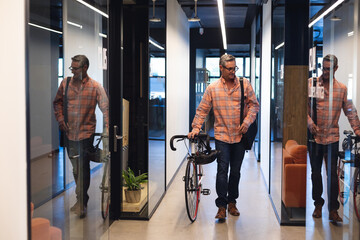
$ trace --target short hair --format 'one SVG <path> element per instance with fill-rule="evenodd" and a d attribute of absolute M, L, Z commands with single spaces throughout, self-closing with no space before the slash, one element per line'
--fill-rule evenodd
<path fill-rule="evenodd" d="M 336 56 L 331 54 L 326 55 L 323 59 L 323 63 L 325 61 L 331 62 L 333 63 L 333 67 L 337 67 L 338 65 L 338 60 Z"/>
<path fill-rule="evenodd" d="M 80 66 L 82 67 L 86 65 L 89 69 L 89 62 L 88 58 L 84 55 L 77 55 L 71 58 L 73 60 L 71 61 L 79 62 Z"/>
<path fill-rule="evenodd" d="M 234 61 L 235 61 L 235 57 L 232 55 L 228 54 L 224 54 L 220 57 L 219 64 L 220 65 L 224 67 L 227 67 L 225 66 L 227 62 Z"/>

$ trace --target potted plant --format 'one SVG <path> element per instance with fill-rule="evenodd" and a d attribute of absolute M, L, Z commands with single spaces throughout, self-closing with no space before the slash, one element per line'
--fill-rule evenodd
<path fill-rule="evenodd" d="M 140 201 L 141 195 L 141 183 L 143 183 L 147 182 L 147 173 L 144 173 L 136 177 L 134 173 L 129 167 L 128 170 L 123 170 L 122 177 L 123 175 L 124 182 L 124 186 L 128 189 L 125 189 L 125 198 L 126 202 L 132 203 L 136 203 Z"/>

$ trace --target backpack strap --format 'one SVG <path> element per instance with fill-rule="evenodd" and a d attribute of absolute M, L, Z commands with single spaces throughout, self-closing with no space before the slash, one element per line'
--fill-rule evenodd
<path fill-rule="evenodd" d="M 243 122 L 244 114 L 244 90 L 243 81 L 243 77 L 240 77 L 241 94 L 241 103 L 240 118 L 240 127 Z"/>
<path fill-rule="evenodd" d="M 71 79 L 71 77 L 67 77 L 65 91 L 63 104 L 63 108 L 64 120 L 66 124 L 68 121 L 68 114 L 67 110 L 68 100 L 67 95 L 69 83 Z"/>

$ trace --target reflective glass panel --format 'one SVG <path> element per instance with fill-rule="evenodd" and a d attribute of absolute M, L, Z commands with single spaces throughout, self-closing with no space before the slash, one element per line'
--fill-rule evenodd
<path fill-rule="evenodd" d="M 107 69 L 107 18 L 108 6 L 107 1 L 80 1 L 60 0 L 50 1 L 30 0 L 29 37 L 28 43 L 29 49 L 29 85 L 30 121 L 30 153 L 32 218 L 41 218 L 44 222 L 49 221 L 51 226 L 56 227 L 51 231 L 52 237 L 61 235 L 63 239 L 77 239 L 107 238 L 106 230 L 109 226 L 109 219 L 107 215 L 110 191 L 109 180 L 110 161 L 108 143 L 109 110 L 107 88 L 108 84 Z M 33 234 L 42 234 L 32 226 Z M 32 235 L 35 240 L 40 237 Z"/>

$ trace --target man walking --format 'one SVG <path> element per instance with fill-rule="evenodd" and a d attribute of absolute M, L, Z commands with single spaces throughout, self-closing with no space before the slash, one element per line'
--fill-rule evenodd
<path fill-rule="evenodd" d="M 215 118 L 214 129 L 215 141 L 216 149 L 222 151 L 217 160 L 216 190 L 218 197 L 215 201 L 218 211 L 215 217 L 220 220 L 225 220 L 226 216 L 226 208 L 228 208 L 229 213 L 235 216 L 239 216 L 240 214 L 236 206 L 236 200 L 239 195 L 239 189 L 240 171 L 245 151 L 243 144 L 241 142 L 242 135 L 246 133 L 250 125 L 255 121 L 257 112 L 259 111 L 259 105 L 250 83 L 247 79 L 243 78 L 245 100 L 244 119 L 240 127 L 241 92 L 240 79 L 234 74 L 238 69 L 233 55 L 225 54 L 221 56 L 219 64 L 220 66 L 221 76 L 218 80 L 207 87 L 202 100 L 197 109 L 192 125 L 192 131 L 188 134 L 188 138 L 192 138 L 199 133 L 205 118 L 212 107 L 213 109 Z M 230 165 L 230 175 L 228 175 Z"/>
<path fill-rule="evenodd" d="M 97 82 L 88 76 L 87 71 L 89 67 L 89 61 L 87 57 L 83 55 L 75 55 L 72 59 L 71 67 L 68 68 L 74 73 L 71 79 L 64 79 L 60 85 L 53 103 L 55 115 L 61 130 L 66 133 L 65 146 L 73 168 L 73 174 L 76 185 L 76 196 L 77 200 L 75 204 L 71 209 L 81 218 L 85 218 L 87 211 L 87 205 L 89 198 L 87 192 L 90 185 L 90 160 L 86 154 L 93 146 L 94 136 L 96 125 L 96 120 L 95 109 L 98 104 L 104 116 L 106 126 L 108 126 L 108 98 L 102 86 Z"/>
<path fill-rule="evenodd" d="M 338 60 L 336 56 L 332 55 L 326 55 L 323 59 L 323 74 L 317 80 L 317 87 L 320 88 L 317 92 L 324 93 L 316 97 L 316 112 L 311 114 L 312 109 L 311 102 L 309 100 L 308 128 L 313 135 L 315 141 L 310 144 L 309 151 L 311 167 L 312 191 L 312 197 L 314 201 L 315 209 L 312 216 L 315 218 L 322 218 L 322 207 L 324 204 L 324 200 L 321 196 L 323 192 L 323 186 L 321 172 L 322 164 L 324 157 L 327 164 L 327 175 L 328 179 L 327 190 L 328 200 L 329 220 L 335 222 L 342 222 L 342 218 L 339 216 L 337 211 L 340 205 L 338 201 L 338 187 L 337 164 L 339 145 L 339 119 L 342 109 L 347 117 L 356 135 L 360 137 L 360 124 L 356 109 L 353 105 L 351 100 L 347 98 L 347 90 L 346 86 L 335 79 L 335 73 L 338 68 Z M 313 118 L 316 114 L 317 123 L 315 125 Z M 311 91 L 312 84 L 309 80 L 309 91 Z"/>

